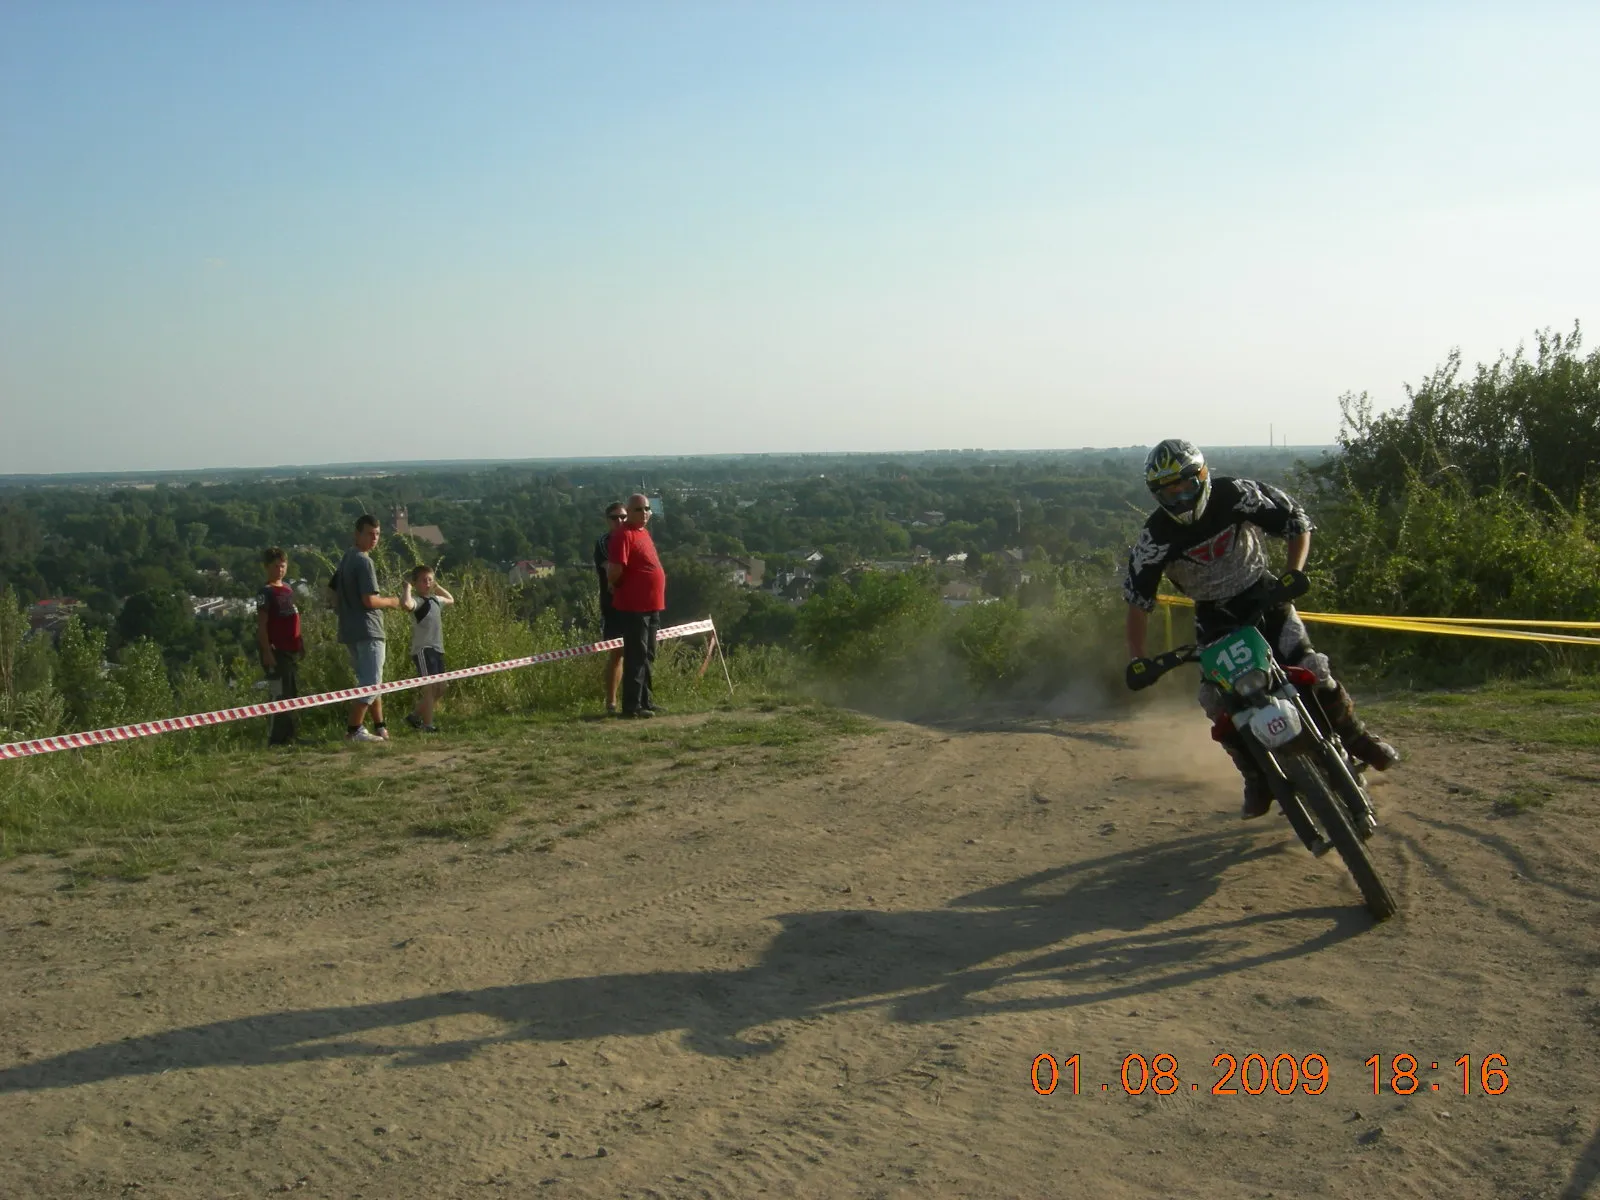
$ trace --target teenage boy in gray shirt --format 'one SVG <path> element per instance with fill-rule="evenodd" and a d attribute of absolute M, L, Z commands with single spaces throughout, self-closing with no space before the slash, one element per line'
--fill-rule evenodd
<path fill-rule="evenodd" d="M 339 641 L 347 647 L 358 688 L 376 687 L 382 681 L 386 652 L 383 609 L 400 607 L 399 598 L 380 596 L 376 569 L 369 555 L 380 539 L 378 519 L 368 513 L 357 518 L 352 545 L 345 553 L 335 574 Z M 347 741 L 372 742 L 387 740 L 388 734 L 384 720 L 381 694 L 352 702 L 348 722 Z M 370 734 L 364 727 L 364 718 L 370 706 L 375 726 Z"/>

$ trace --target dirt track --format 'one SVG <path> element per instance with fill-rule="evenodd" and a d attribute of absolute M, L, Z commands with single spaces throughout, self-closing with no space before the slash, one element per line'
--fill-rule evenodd
<path fill-rule="evenodd" d="M 542 854 L 495 855 L 427 846 L 372 866 L 361 886 L 329 891 L 312 879 L 236 878 L 198 892 L 162 882 L 61 895 L 43 871 L 0 873 L 0 1196 L 646 1196 L 1541 1197 L 1600 1195 L 1600 812 L 1590 800 L 1600 755 L 1540 754 L 1555 797 L 1542 809 L 1506 818 L 1447 789 L 1515 769 L 1512 750 L 1413 736 L 1406 766 L 1378 784 L 1380 860 L 1404 915 L 1374 929 L 1336 859 L 1311 860 L 1277 816 L 1245 826 L 1235 816 L 1237 781 L 1192 713 L 1126 723 L 1038 722 L 959 732 L 904 725 L 847 744 L 833 771 L 751 791 L 726 775 L 664 796 L 666 807 Z M 1323 1095 L 1211 1095 L 1218 1053 L 1325 1055 L 1333 1078 Z M 1126 1095 L 1118 1074 L 1127 1053 L 1175 1055 L 1182 1084 L 1172 1097 Z M 1028 1067 L 1038 1053 L 1081 1057 L 1081 1094 L 1035 1095 Z M 1409 1099 L 1387 1093 L 1388 1060 L 1402 1051 L 1421 1059 L 1421 1089 Z M 1479 1095 L 1479 1061 L 1503 1053 L 1511 1082 L 1504 1096 Z M 1372 1096 L 1372 1054 L 1385 1056 L 1385 1095 Z M 1461 1097 L 1460 1055 L 1472 1055 L 1473 1095 Z"/>

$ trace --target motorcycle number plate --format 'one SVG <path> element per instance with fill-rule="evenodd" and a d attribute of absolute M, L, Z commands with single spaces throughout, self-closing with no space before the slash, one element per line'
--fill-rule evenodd
<path fill-rule="evenodd" d="M 1271 652 L 1265 639 L 1255 627 L 1245 627 L 1204 648 L 1201 654 L 1201 670 L 1206 677 L 1230 687 L 1237 678 L 1254 669 L 1267 670 L 1271 662 Z"/>
<path fill-rule="evenodd" d="M 1262 745 L 1269 749 L 1274 749 L 1294 739 L 1301 731 L 1301 725 L 1297 711 L 1285 701 L 1274 700 L 1270 705 L 1252 711 L 1248 723 L 1251 731 Z"/>

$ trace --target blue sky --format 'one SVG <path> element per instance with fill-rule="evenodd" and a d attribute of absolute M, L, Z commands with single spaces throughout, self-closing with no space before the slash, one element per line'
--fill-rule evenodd
<path fill-rule="evenodd" d="M 1212 443 L 1331 442 L 1345 390 L 1391 404 L 1456 346 L 1473 362 L 1579 320 L 1600 331 L 1600 90 L 1593 64 L 1600 14 L 1597 4 L 1269 4 L 611 3 L 0 3 L 0 472 L 152 469 L 390 459 L 1148 444 L 1166 435 Z"/>

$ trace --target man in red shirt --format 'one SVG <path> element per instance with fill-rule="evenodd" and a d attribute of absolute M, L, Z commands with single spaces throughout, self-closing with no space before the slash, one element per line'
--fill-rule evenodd
<path fill-rule="evenodd" d="M 293 591 L 285 582 L 287 555 L 280 547 L 271 547 L 262 555 L 266 581 L 257 601 L 258 622 L 257 635 L 258 646 L 271 700 L 297 698 L 297 665 L 303 653 L 300 619 Z M 271 745 L 292 744 L 297 733 L 297 716 L 293 713 L 276 713 L 271 718 L 269 741 Z"/>
<path fill-rule="evenodd" d="M 626 522 L 611 532 L 607 545 L 607 574 L 612 592 L 612 604 L 622 622 L 623 652 L 622 717 L 637 719 L 651 717 L 661 710 L 652 700 L 651 679 L 657 632 L 665 605 L 665 576 L 647 525 L 652 512 L 649 499 L 640 493 L 628 498 Z"/>

